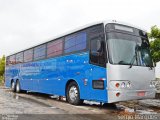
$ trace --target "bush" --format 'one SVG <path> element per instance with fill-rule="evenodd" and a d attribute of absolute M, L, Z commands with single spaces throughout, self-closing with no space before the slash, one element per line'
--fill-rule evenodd
<path fill-rule="evenodd" d="M 0 76 L 0 85 L 3 85 L 4 83 L 4 77 L 2 76 Z"/>

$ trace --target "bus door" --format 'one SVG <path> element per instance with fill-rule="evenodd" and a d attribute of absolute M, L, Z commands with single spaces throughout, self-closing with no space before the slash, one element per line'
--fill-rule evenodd
<path fill-rule="evenodd" d="M 106 52 L 104 35 L 102 34 L 97 34 L 97 35 L 91 38 L 90 41 L 90 55 L 89 59 L 90 57 L 91 71 L 91 78 L 90 82 L 91 82 L 90 84 L 92 89 L 90 94 L 89 94 L 91 98 L 91 99 L 95 99 L 96 101 L 97 97 L 100 101 L 101 100 L 105 98 L 106 98 L 106 92 L 105 87 L 107 82 L 106 75 Z"/>

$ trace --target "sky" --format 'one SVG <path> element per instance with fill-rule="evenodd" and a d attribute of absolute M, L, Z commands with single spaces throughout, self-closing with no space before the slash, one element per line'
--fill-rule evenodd
<path fill-rule="evenodd" d="M 112 20 L 123 21 L 143 28 L 149 32 L 151 27 L 152 26 L 156 25 L 160 27 L 160 0 L 0 0 L 0 56 L 4 55 L 8 55 L 17 51 L 30 47 L 34 45 L 51 39 L 58 35 L 66 32 L 76 28 L 96 21 L 107 20 Z"/>

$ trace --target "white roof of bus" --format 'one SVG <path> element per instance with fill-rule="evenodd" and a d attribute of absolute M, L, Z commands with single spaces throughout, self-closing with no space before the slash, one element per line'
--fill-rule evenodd
<path fill-rule="evenodd" d="M 103 23 L 106 24 L 111 23 L 115 23 L 124 25 L 133 27 L 144 31 L 147 31 L 141 28 L 128 23 L 123 22 L 114 20 L 108 20 L 106 21 L 102 21 L 96 22 L 82 26 L 70 31 L 57 36 L 55 36 L 51 39 L 46 41 L 41 42 L 41 43 L 33 45 L 30 47 L 24 48 L 26 49 L 19 50 L 7 55 L 8 56 L 13 55 L 22 51 L 25 51 L 26 50 L 34 47 L 42 44 L 50 41 L 64 36 L 75 32 L 86 28 L 89 27 L 93 26 L 94 25 Z"/>

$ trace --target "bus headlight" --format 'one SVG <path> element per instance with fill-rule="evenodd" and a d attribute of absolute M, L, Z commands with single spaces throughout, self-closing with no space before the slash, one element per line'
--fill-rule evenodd
<path fill-rule="evenodd" d="M 130 89 L 131 87 L 132 86 L 130 81 L 128 80 L 111 80 L 109 84 L 109 87 L 110 85 L 113 89 L 117 88 L 115 89 Z"/>
<path fill-rule="evenodd" d="M 126 86 L 125 87 L 125 82 L 122 82 L 121 84 L 121 88 L 125 88 Z"/>
<path fill-rule="evenodd" d="M 116 87 L 118 88 L 120 85 L 119 83 L 116 83 L 115 86 Z"/>
<path fill-rule="evenodd" d="M 129 81 L 126 86 L 128 88 L 132 87 L 131 86 L 131 83 Z"/>

